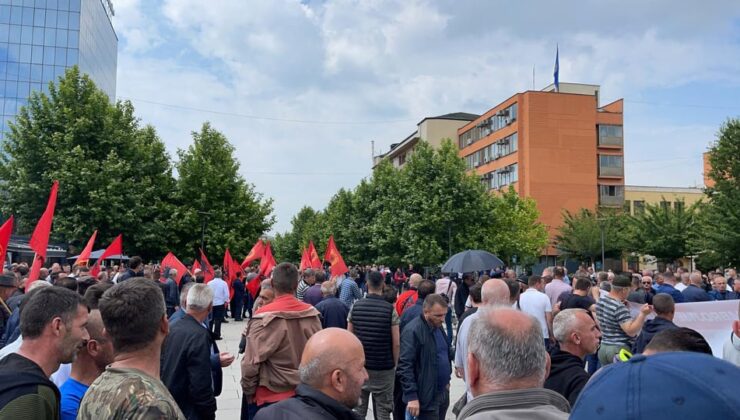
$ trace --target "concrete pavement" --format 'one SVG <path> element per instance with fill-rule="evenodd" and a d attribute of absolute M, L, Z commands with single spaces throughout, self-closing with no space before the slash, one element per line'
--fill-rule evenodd
<path fill-rule="evenodd" d="M 221 394 L 217 399 L 218 409 L 216 415 L 217 420 L 239 420 L 241 413 L 241 404 L 242 392 L 240 384 L 241 373 L 240 368 L 241 357 L 237 357 L 232 365 L 223 369 L 223 389 Z M 236 322 L 229 318 L 229 324 L 222 324 L 222 335 L 224 339 L 217 342 L 221 351 L 228 351 L 236 355 L 238 352 L 238 346 L 240 339 L 240 335 L 245 326 L 247 321 Z M 452 405 L 461 396 L 465 389 L 463 381 L 457 378 L 453 375 L 450 393 L 450 409 L 448 410 L 447 419 L 454 420 L 455 418 L 451 411 Z M 367 419 L 374 419 L 371 410 L 368 414 Z"/>

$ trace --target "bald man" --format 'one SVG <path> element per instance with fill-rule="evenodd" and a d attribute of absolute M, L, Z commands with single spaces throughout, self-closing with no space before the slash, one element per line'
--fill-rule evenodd
<path fill-rule="evenodd" d="M 510 304 L 510 289 L 506 282 L 500 279 L 489 279 L 482 285 L 481 295 L 482 307 L 491 307 L 495 305 L 506 305 Z M 474 321 L 480 314 L 480 310 L 466 317 L 459 329 L 455 356 L 455 372 L 457 377 L 462 378 L 466 378 L 465 366 L 467 358 L 468 342 L 468 333 L 471 326 Z M 472 398 L 472 394 L 466 379 L 466 389 L 469 402 Z"/>
<path fill-rule="evenodd" d="M 352 410 L 358 403 L 363 385 L 368 378 L 365 368 L 365 359 L 362 345 L 355 335 L 343 329 L 335 328 L 328 328 L 315 333 L 306 344 L 302 355 L 299 371 L 301 383 L 297 386 L 295 396 L 264 408 L 257 413 L 255 420 L 294 420 L 356 419 Z"/>
<path fill-rule="evenodd" d="M 90 337 L 83 347 L 78 350 L 77 356 L 71 367 L 70 376 L 60 388 L 61 400 L 61 420 L 76 419 L 82 398 L 93 381 L 105 371 L 107 365 L 113 362 L 113 350 L 112 341 L 103 334 L 104 326 L 100 312 L 97 308 L 90 311 L 86 328 Z"/>

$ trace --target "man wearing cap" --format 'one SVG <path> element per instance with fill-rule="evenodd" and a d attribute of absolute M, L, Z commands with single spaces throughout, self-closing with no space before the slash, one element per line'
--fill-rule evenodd
<path fill-rule="evenodd" d="M 632 337 L 639 333 L 643 326 L 647 316 L 651 311 L 650 305 L 644 304 L 636 318 L 632 320 L 629 310 L 624 302 L 629 294 L 631 285 L 630 279 L 620 275 L 613 280 L 610 291 L 596 303 L 596 313 L 602 334 L 602 342 L 598 354 L 599 360 L 603 366 L 612 363 L 614 358 L 622 349 L 631 350 Z"/>
<path fill-rule="evenodd" d="M 17 290 L 15 277 L 10 274 L 2 274 L 0 277 L 0 336 L 1 338 L 4 334 L 7 322 L 13 312 L 8 306 L 6 302 Z M 6 343 L 0 341 L 0 348 L 6 344 Z"/>
<path fill-rule="evenodd" d="M 740 410 L 740 393 L 721 390 L 735 390 L 740 373 L 740 368 L 712 356 L 693 352 L 669 352 L 649 356 L 636 355 L 627 362 L 606 367 L 590 380 L 583 390 L 571 414 L 570 420 L 586 420 L 616 418 L 667 420 L 694 418 L 709 419 L 736 419 Z"/>

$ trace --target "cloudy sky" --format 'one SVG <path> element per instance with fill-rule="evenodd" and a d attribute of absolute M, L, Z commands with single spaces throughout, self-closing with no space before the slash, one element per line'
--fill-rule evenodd
<path fill-rule="evenodd" d="M 371 172 L 371 140 L 375 141 L 376 154 L 408 136 L 423 117 L 458 111 L 482 113 L 517 92 L 532 88 L 532 68 L 536 68 L 536 89 L 551 84 L 556 42 L 560 49 L 560 81 L 601 84 L 603 105 L 617 98 L 625 98 L 625 166 L 628 185 L 692 186 L 701 184 L 701 154 L 714 137 L 720 124 L 730 116 L 740 116 L 740 2 L 733 0 L 701 2 L 647 1 L 556 1 L 364 0 L 360 1 L 222 0 L 116 0 L 114 24 L 119 38 L 118 99 L 131 99 L 142 121 L 154 125 L 173 156 L 192 141 L 189 133 L 208 120 L 234 143 L 243 176 L 261 192 L 275 200 L 276 231 L 288 230 L 292 216 L 305 204 L 320 210 L 340 187 L 353 187 Z"/>

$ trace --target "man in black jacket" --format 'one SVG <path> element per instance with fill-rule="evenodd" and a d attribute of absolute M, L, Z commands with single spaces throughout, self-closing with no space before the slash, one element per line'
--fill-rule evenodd
<path fill-rule="evenodd" d="M 424 302 L 422 315 L 411 322 L 405 327 L 401 339 L 401 353 L 398 368 L 403 388 L 403 399 L 407 406 L 407 412 L 421 420 L 444 420 L 449 403 L 449 386 L 451 371 L 452 350 L 449 346 L 444 332 L 442 328 L 448 308 L 447 302 L 440 294 L 432 294 L 427 296 Z"/>
<path fill-rule="evenodd" d="M 366 280 L 368 291 L 367 297 L 355 303 L 349 316 L 348 330 L 356 335 L 363 345 L 366 360 L 365 367 L 368 371 L 369 379 L 362 388 L 362 394 L 360 403 L 355 412 L 363 419 L 366 415 L 370 394 L 372 394 L 379 420 L 390 420 L 390 416 L 393 409 L 393 400 L 395 369 L 400 347 L 399 318 L 393 305 L 386 301 L 383 296 L 384 279 L 381 273 L 377 271 L 371 271 L 367 276 Z"/>
<path fill-rule="evenodd" d="M 357 404 L 363 385 L 368 378 L 365 368 L 365 359 L 362 344 L 354 335 L 345 330 L 334 328 L 329 328 L 316 332 L 306 343 L 299 368 L 299 373 L 301 382 L 296 389 L 296 395 L 290 398 L 264 408 L 257 412 L 255 420 L 360 420 L 352 410 Z"/>
<path fill-rule="evenodd" d="M 213 300 L 213 292 L 206 284 L 196 284 L 188 290 L 186 315 L 172 326 L 165 342 L 162 354 L 161 379 L 172 395 L 183 413 L 189 419 L 215 419 L 216 403 L 211 376 L 211 335 L 204 325 L 212 306 Z"/>
<path fill-rule="evenodd" d="M 653 299 L 653 307 L 656 314 L 654 319 L 646 321 L 632 348 L 633 354 L 642 353 L 645 348 L 656 334 L 664 330 L 679 328 L 673 322 L 675 310 L 675 304 L 671 295 L 664 293 L 657 293 Z"/>
<path fill-rule="evenodd" d="M 242 273 L 243 272 L 239 271 L 236 273 L 236 277 L 231 286 L 233 291 L 233 296 L 231 300 L 231 313 L 235 321 L 242 321 L 245 290 L 245 285 L 242 279 Z"/>
<path fill-rule="evenodd" d="M 550 371 L 543 387 L 558 393 L 567 399 L 573 407 L 581 391 L 588 381 L 590 376 L 584 369 L 584 359 L 586 355 L 593 354 L 598 350 L 601 334 L 598 326 L 588 310 L 580 308 L 572 308 L 560 311 L 553 320 L 553 333 L 559 345 L 552 350 L 550 355 L 551 361 Z"/>

